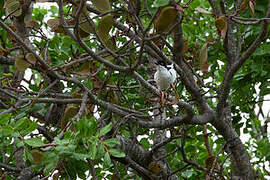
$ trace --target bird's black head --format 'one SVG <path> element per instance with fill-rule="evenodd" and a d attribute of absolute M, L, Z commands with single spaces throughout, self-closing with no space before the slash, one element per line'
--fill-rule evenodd
<path fill-rule="evenodd" d="M 167 66 L 166 62 L 162 60 L 157 60 L 159 61 L 155 62 L 156 65 L 160 65 L 166 67 L 167 67 Z"/>

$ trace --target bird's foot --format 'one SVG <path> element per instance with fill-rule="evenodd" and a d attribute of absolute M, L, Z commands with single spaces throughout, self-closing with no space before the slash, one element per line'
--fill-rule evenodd
<path fill-rule="evenodd" d="M 161 94 L 160 104 L 162 108 L 165 104 L 165 93 L 163 91 Z"/>
<path fill-rule="evenodd" d="M 175 105 L 179 103 L 179 99 L 177 98 L 174 99 L 174 100 L 170 102 L 166 102 L 166 105 Z"/>

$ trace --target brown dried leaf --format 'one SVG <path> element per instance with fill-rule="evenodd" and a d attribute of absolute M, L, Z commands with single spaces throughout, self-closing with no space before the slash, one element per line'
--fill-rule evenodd
<path fill-rule="evenodd" d="M 245 9 L 248 5 L 250 0 L 245 0 L 241 3 L 240 7 L 240 11 L 241 10 Z"/>
<path fill-rule="evenodd" d="M 82 75 L 87 75 L 91 74 L 90 70 L 91 66 L 91 63 L 89 62 L 87 62 L 83 64 L 81 68 L 81 71 L 78 73 Z"/>
<path fill-rule="evenodd" d="M 205 160 L 205 167 L 208 169 L 210 169 L 213 165 L 215 158 L 216 158 L 215 155 L 214 155 L 207 157 Z"/>
<path fill-rule="evenodd" d="M 199 8 L 194 9 L 200 13 L 205 14 L 212 14 L 212 13 L 202 8 L 198 7 Z"/>
<path fill-rule="evenodd" d="M 63 116 L 61 120 L 61 128 L 63 129 L 65 128 L 67 123 L 68 123 L 69 118 L 71 118 L 75 116 L 78 112 L 79 111 L 79 107 L 78 107 L 73 104 L 68 104 L 66 108 Z"/>
<path fill-rule="evenodd" d="M 29 62 L 33 64 L 35 64 L 37 60 L 35 56 L 33 56 L 35 55 L 31 53 L 27 53 L 25 57 L 27 60 Z"/>
<path fill-rule="evenodd" d="M 256 4 L 254 1 L 250 0 L 249 3 L 249 7 L 253 16 L 254 16 L 255 13 L 254 8 L 254 7 Z"/>
<path fill-rule="evenodd" d="M 9 13 L 12 13 L 12 15 L 17 17 L 21 15 L 22 13 L 22 8 L 20 2 L 16 0 L 10 0 L 5 2 L 7 3 L 4 5 L 8 10 Z"/>
<path fill-rule="evenodd" d="M 34 160 L 34 164 L 40 164 L 42 161 L 44 155 L 42 154 L 44 153 L 36 149 L 32 149 L 34 150 L 31 150 L 31 154 Z"/>
<path fill-rule="evenodd" d="M 39 30 L 40 26 L 40 23 L 39 25 L 38 21 L 32 19 L 30 20 L 25 22 L 25 26 L 28 28 L 36 30 L 36 31 Z"/>
<path fill-rule="evenodd" d="M 63 27 L 62 27 L 59 19 L 49 19 L 47 22 L 48 26 L 50 27 L 52 32 L 61 33 L 65 32 L 64 31 Z"/>
<path fill-rule="evenodd" d="M 156 162 L 152 162 L 148 165 L 148 169 L 152 171 L 154 174 L 158 175 L 161 171 L 162 167 L 161 167 L 160 163 Z"/>
<path fill-rule="evenodd" d="M 25 59 L 23 55 L 20 55 L 16 57 L 15 62 L 15 68 L 19 71 L 24 71 L 29 67 L 31 66 Z"/>
<path fill-rule="evenodd" d="M 200 68 L 203 73 L 207 73 L 208 71 L 208 64 L 207 60 L 208 56 L 208 43 L 205 43 L 202 47 L 199 54 L 199 64 Z"/>
<path fill-rule="evenodd" d="M 223 39 L 225 38 L 227 31 L 227 18 L 225 16 L 221 16 L 215 20 L 215 25 L 218 31 L 221 35 Z"/>

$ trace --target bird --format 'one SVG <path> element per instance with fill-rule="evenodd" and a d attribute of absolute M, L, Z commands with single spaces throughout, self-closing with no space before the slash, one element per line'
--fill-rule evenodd
<path fill-rule="evenodd" d="M 172 102 L 168 102 L 169 105 L 178 104 L 179 100 L 179 96 L 176 89 L 174 84 L 176 80 L 177 76 L 177 74 L 174 68 L 173 69 L 173 64 L 169 65 L 164 61 L 162 60 L 158 60 L 158 61 L 154 63 L 158 66 L 154 75 L 154 79 L 158 87 L 162 94 L 161 95 L 161 106 L 164 106 L 164 102 L 165 92 L 169 89 L 170 85 L 173 89 L 175 94 L 175 100 Z"/>

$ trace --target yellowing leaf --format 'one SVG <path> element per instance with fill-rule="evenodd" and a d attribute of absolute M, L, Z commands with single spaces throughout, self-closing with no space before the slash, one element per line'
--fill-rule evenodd
<path fill-rule="evenodd" d="M 88 35 L 90 34 L 86 32 L 80 28 L 79 27 L 79 31 L 78 32 L 80 37 L 83 38 L 90 36 Z"/>
<path fill-rule="evenodd" d="M 35 58 L 34 54 L 30 53 L 27 53 L 25 57 L 27 60 L 29 62 L 33 64 L 37 63 L 36 62 L 36 56 Z"/>
<path fill-rule="evenodd" d="M 91 66 L 91 63 L 89 62 L 87 62 L 83 64 L 81 68 L 81 71 L 78 73 L 82 75 L 87 75 L 91 74 L 90 70 Z"/>
<path fill-rule="evenodd" d="M 39 30 L 40 26 L 40 23 L 39 25 L 38 21 L 32 19 L 30 20 L 25 22 L 25 26 L 28 28 L 36 30 Z"/>
<path fill-rule="evenodd" d="M 64 31 L 64 30 L 61 24 L 59 19 L 49 19 L 47 22 L 48 26 L 50 27 L 52 32 L 61 33 L 65 32 Z"/>
<path fill-rule="evenodd" d="M 225 38 L 227 30 L 227 18 L 225 16 L 221 16 L 215 20 L 215 25 L 218 31 L 221 35 L 223 39 Z"/>
<path fill-rule="evenodd" d="M 91 0 L 91 1 L 93 4 L 99 11 L 106 12 L 110 11 L 111 9 L 109 0 Z"/>
<path fill-rule="evenodd" d="M 75 116 L 78 112 L 79 111 L 79 107 L 78 107 L 73 104 L 68 104 L 66 108 L 63 116 L 61 120 L 61 127 L 63 130 L 68 122 L 69 118 L 71 118 Z"/>
<path fill-rule="evenodd" d="M 89 34 L 94 32 L 94 30 L 91 24 L 91 22 L 89 22 L 87 17 L 88 17 L 89 14 L 87 9 L 86 6 L 84 6 L 80 14 L 79 21 L 79 35 L 82 37 L 87 37 Z M 72 9 L 72 15 L 75 16 L 77 11 L 78 6 L 73 6 Z"/>
<path fill-rule="evenodd" d="M 110 49 L 113 51 L 116 51 L 117 49 L 116 43 L 114 39 L 111 37 L 110 37 L 105 41 L 105 45 Z"/>
<path fill-rule="evenodd" d="M 102 39 L 105 43 L 110 36 L 109 35 L 109 33 L 110 31 L 113 26 L 114 22 L 113 15 L 105 15 L 107 16 L 103 16 L 100 20 L 98 24 L 98 33 L 101 39 Z"/>
<path fill-rule="evenodd" d="M 162 8 L 161 9 L 159 15 L 157 17 L 154 25 L 157 32 L 159 33 L 167 31 L 170 27 L 175 21 L 176 16 L 177 12 L 175 8 L 171 6 L 166 6 Z"/>
<path fill-rule="evenodd" d="M 23 71 L 27 69 L 27 68 L 31 66 L 26 60 L 25 60 L 23 55 L 20 55 L 16 57 L 15 62 L 15 68 L 19 71 Z"/>
<path fill-rule="evenodd" d="M 21 15 L 22 11 L 22 8 L 20 2 L 16 0 L 11 0 L 7 1 L 5 5 L 7 8 L 10 14 L 11 12 L 12 14 L 12 15 L 17 17 Z"/>
<path fill-rule="evenodd" d="M 202 8 L 198 7 L 199 8 L 194 9 L 200 13 L 205 14 L 212 14 L 212 13 Z"/>
<path fill-rule="evenodd" d="M 91 24 L 85 16 L 84 18 L 82 14 L 79 19 L 80 23 L 79 25 L 80 29 L 89 34 L 94 32 L 93 28 Z"/>
<path fill-rule="evenodd" d="M 207 73 L 208 71 L 208 64 L 207 60 L 208 56 L 208 43 L 205 43 L 202 47 L 199 54 L 199 64 L 200 68 L 203 73 Z"/>

